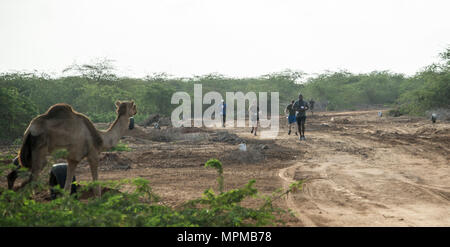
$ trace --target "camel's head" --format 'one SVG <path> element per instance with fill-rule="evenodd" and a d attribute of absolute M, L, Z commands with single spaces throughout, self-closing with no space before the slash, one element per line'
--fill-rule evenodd
<path fill-rule="evenodd" d="M 115 104 L 117 108 L 117 112 L 119 116 L 124 115 L 128 116 L 126 117 L 131 117 L 135 115 L 137 113 L 136 104 L 135 105 L 134 101 L 126 101 L 122 102 L 117 100 Z"/>

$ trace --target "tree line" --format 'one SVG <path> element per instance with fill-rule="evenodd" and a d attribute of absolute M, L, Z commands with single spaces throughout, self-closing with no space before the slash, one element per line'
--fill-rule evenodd
<path fill-rule="evenodd" d="M 114 102 L 119 99 L 134 99 L 138 107 L 138 113 L 135 118 L 138 123 L 154 113 L 169 116 L 176 105 L 169 104 L 173 93 L 180 91 L 193 95 L 194 84 L 202 84 L 203 92 L 216 91 L 223 95 L 227 92 L 280 92 L 280 111 L 292 100 L 297 99 L 299 93 L 303 94 L 305 99 L 315 99 L 317 106 L 332 110 L 354 110 L 373 105 L 380 105 L 394 108 L 402 114 L 423 115 L 426 110 L 437 108 L 450 108 L 450 48 L 440 54 L 440 62 L 429 65 L 411 77 L 388 71 L 375 71 L 370 73 L 356 74 L 346 71 L 328 72 L 305 79 L 305 73 L 290 70 L 251 78 L 233 78 L 215 73 L 187 78 L 174 78 L 164 73 L 154 74 L 141 78 L 121 77 L 116 75 L 112 60 L 100 60 L 91 64 L 72 65 L 63 71 L 64 75 L 55 78 L 43 73 L 8 72 L 0 74 L 0 138 L 0 142 L 10 142 L 21 137 L 30 120 L 38 114 L 43 114 L 52 104 L 64 102 L 72 105 L 76 111 L 86 114 L 95 122 L 111 122 L 115 117 Z"/>

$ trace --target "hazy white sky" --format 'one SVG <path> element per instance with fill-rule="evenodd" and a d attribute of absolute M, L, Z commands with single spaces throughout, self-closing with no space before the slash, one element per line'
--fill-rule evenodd
<path fill-rule="evenodd" d="M 309 73 L 316 73 L 331 70 L 347 69 L 352 72 L 369 72 L 375 70 L 389 70 L 401 73 L 412 74 L 419 69 L 437 60 L 437 54 L 450 44 L 450 0 L 311 0 L 307 1 L 293 0 L 254 1 L 244 0 L 158 0 L 152 1 L 70 0 L 0 0 L 0 71 L 21 70 L 34 70 L 59 73 L 64 68 L 73 63 L 84 63 L 96 58 L 106 57 L 114 60 L 122 75 L 141 76 L 155 72 L 165 72 L 177 76 L 199 75 L 216 72 L 231 76 L 255 76 L 288 69 L 299 70 Z"/>

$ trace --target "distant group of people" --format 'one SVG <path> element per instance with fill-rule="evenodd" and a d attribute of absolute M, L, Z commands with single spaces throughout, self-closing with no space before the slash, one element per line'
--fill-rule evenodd
<path fill-rule="evenodd" d="M 295 135 L 300 134 L 299 140 L 306 140 L 305 135 L 306 110 L 311 110 L 312 115 L 313 113 L 315 101 L 311 98 L 309 102 L 303 100 L 303 96 L 301 93 L 297 101 L 292 100 L 291 104 L 288 105 L 285 110 L 286 114 L 288 114 L 288 124 L 289 128 L 288 135 L 291 135 L 291 130 L 292 124 L 297 123 L 298 132 L 296 129 Z M 256 136 L 258 127 L 259 119 L 259 107 L 256 101 L 253 101 L 249 109 L 249 117 L 251 128 L 250 132 Z M 226 103 L 222 100 L 221 106 L 222 126 L 225 127 L 226 115 Z"/>

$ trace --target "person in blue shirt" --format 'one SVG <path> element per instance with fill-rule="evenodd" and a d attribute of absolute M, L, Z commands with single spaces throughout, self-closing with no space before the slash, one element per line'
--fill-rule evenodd
<path fill-rule="evenodd" d="M 291 104 L 288 105 L 285 110 L 285 113 L 288 114 L 288 125 L 289 129 L 288 134 L 289 136 L 291 133 L 291 128 L 292 124 L 296 123 L 296 112 L 293 108 L 293 106 L 295 101 L 293 99 L 291 103 Z M 296 130 L 295 135 L 298 135 Z"/>

